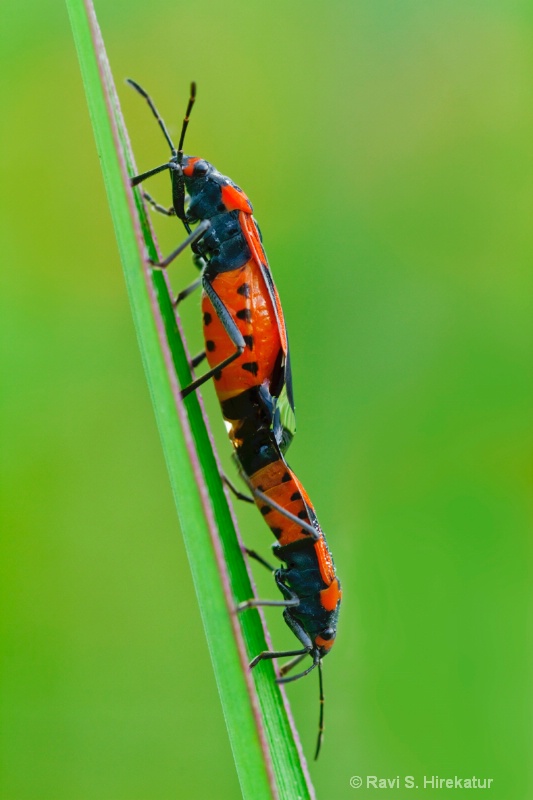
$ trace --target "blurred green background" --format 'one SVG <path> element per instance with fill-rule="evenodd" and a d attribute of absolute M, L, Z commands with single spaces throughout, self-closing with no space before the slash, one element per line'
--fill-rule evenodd
<path fill-rule="evenodd" d="M 327 733 L 321 759 L 310 767 L 319 798 L 472 796 L 472 790 L 422 790 L 423 775 L 493 777 L 490 800 L 532 799 L 531 579 L 533 342 L 531 6 L 524 1 L 320 0 L 269 3 L 102 0 L 96 5 L 140 170 L 166 159 L 166 144 L 144 104 L 122 81 L 133 76 L 151 91 L 174 133 L 178 132 L 191 78 L 200 85 L 186 150 L 209 159 L 244 188 L 253 201 L 289 325 L 299 428 L 289 459 L 314 501 L 346 591 L 336 648 L 325 663 Z M 149 800 L 240 796 L 135 338 L 65 7 L 32 1 L 2 6 L 2 159 L 3 351 L 2 434 L 3 552 L 2 800 Z M 306 753 L 312 756 L 318 715 L 317 682 L 313 676 L 287 688 Z M 348 781 L 353 776 L 415 776 L 420 790 L 352 789 Z M 267 556 L 271 535 L 252 510 L 238 508 L 243 538 Z M 204 392 L 220 451 L 227 463 L 229 447 L 210 386 Z M 200 344 L 198 296 L 183 306 L 192 351 Z M 164 253 L 183 235 L 174 220 L 154 220 Z M 274 609 L 267 615 L 274 641 L 282 647 L 293 639 Z M 187 258 L 170 275 L 177 290 L 195 275 Z M 270 577 L 255 570 L 262 595 L 276 595 Z M 165 178 L 150 187 L 162 202 L 170 202 Z"/>

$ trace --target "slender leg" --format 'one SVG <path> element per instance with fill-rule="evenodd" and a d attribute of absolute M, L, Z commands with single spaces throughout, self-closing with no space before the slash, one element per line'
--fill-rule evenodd
<path fill-rule="evenodd" d="M 300 605 L 300 599 L 297 594 L 284 583 L 277 570 L 272 570 L 274 573 L 274 578 L 277 586 L 284 598 L 283 600 L 259 600 L 254 597 L 241 603 L 237 607 L 237 611 L 243 611 L 248 608 L 257 608 L 260 606 L 277 606 L 281 608 L 293 608 Z M 296 633 L 301 642 L 307 647 L 312 645 L 308 645 L 309 637 L 304 634 L 306 640 L 302 641 L 302 637 Z M 294 632 L 294 626 L 299 626 L 299 623 L 294 620 L 288 624 Z M 284 614 L 286 620 L 287 618 L 287 611 Z"/>
<path fill-rule="evenodd" d="M 292 676 L 288 677 L 281 677 L 276 679 L 276 683 L 287 683 L 292 682 L 301 678 L 305 676 L 314 669 L 320 664 L 320 659 L 318 655 L 314 659 L 312 665 L 307 669 L 302 672 Z"/>
<path fill-rule="evenodd" d="M 227 333 L 236 348 L 235 352 L 193 382 L 181 392 L 181 397 L 184 398 L 197 389 L 212 377 L 221 371 L 240 356 L 244 351 L 246 347 L 245 341 L 237 325 L 228 310 L 204 273 L 202 277 L 202 285 Z"/>
<path fill-rule="evenodd" d="M 192 231 L 186 239 L 166 258 L 159 262 L 156 262 L 150 259 L 150 262 L 154 267 L 165 268 L 178 256 L 187 248 L 203 236 L 210 226 L 209 220 L 203 220 L 194 231 Z"/>
<path fill-rule="evenodd" d="M 181 391 L 181 396 L 183 400 L 185 398 L 190 394 L 198 389 L 202 385 L 217 373 L 225 368 L 243 353 L 245 348 L 244 346 L 238 346 L 235 352 L 215 367 L 194 381 Z"/>
<path fill-rule="evenodd" d="M 276 583 L 284 597 L 284 600 L 264 600 L 253 598 L 247 601 L 240 603 L 237 607 L 238 612 L 251 608 L 263 606 L 272 606 L 288 608 L 298 606 L 301 601 L 297 594 L 289 588 L 283 581 L 276 570 L 273 570 Z M 305 643 L 307 648 L 307 640 Z"/>
<path fill-rule="evenodd" d="M 175 212 L 173 207 L 166 208 L 155 201 L 147 192 L 143 192 L 143 197 L 152 207 L 157 212 L 167 216 L 175 216 Z"/>
<path fill-rule="evenodd" d="M 245 548 L 245 551 L 249 557 L 254 559 L 263 565 L 271 572 L 275 572 L 277 568 L 272 566 L 255 551 Z"/>
<path fill-rule="evenodd" d="M 251 608 L 264 607 L 280 607 L 285 608 L 298 606 L 300 604 L 300 600 L 297 596 L 289 600 L 262 600 L 253 598 L 238 604 L 236 609 L 238 613 Z"/>
<path fill-rule="evenodd" d="M 280 668 L 279 672 L 282 677 L 288 673 L 292 669 L 305 658 L 308 653 L 308 651 L 304 653 L 297 656 L 290 661 L 285 664 Z"/>
<path fill-rule="evenodd" d="M 190 362 L 191 367 L 194 368 L 200 364 L 205 358 L 206 357 L 206 353 L 207 352 L 203 351 L 202 352 L 193 357 Z"/>
<path fill-rule="evenodd" d="M 224 473 L 221 478 L 234 495 L 236 497 L 240 500 L 253 504 L 254 502 L 253 498 L 250 497 L 239 491 Z"/>
<path fill-rule="evenodd" d="M 140 174 L 136 176 L 131 179 L 131 185 L 136 186 L 145 180 L 165 170 L 173 169 L 173 162 L 168 162 L 144 173 Z"/>
<path fill-rule="evenodd" d="M 185 299 L 197 289 L 201 286 L 202 282 L 201 276 L 180 292 L 176 297 L 173 302 L 174 306 L 177 306 L 181 301 Z"/>
<path fill-rule="evenodd" d="M 264 651 L 256 656 L 249 664 L 250 669 L 256 666 L 259 661 L 269 659 L 279 658 L 291 656 L 301 655 L 303 656 L 308 654 L 310 650 L 304 649 L 298 649 L 300 650 L 278 651 Z"/>

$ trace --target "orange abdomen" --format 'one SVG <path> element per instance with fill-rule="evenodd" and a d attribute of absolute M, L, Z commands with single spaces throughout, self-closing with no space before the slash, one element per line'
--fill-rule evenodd
<path fill-rule="evenodd" d="M 253 259 L 241 268 L 218 274 L 213 281 L 212 285 L 244 337 L 246 348 L 242 355 L 224 369 L 220 375 L 216 375 L 214 382 L 218 398 L 222 402 L 266 381 L 270 383 L 280 359 L 281 342 L 274 309 L 261 270 Z M 235 346 L 229 337 L 210 300 L 204 293 L 202 299 L 204 334 L 207 358 L 212 369 L 235 351 Z"/>
<path fill-rule="evenodd" d="M 258 489 L 287 511 L 307 524 L 313 524 L 307 509 L 313 509 L 307 494 L 295 475 L 282 459 L 266 465 L 251 476 L 251 484 Z M 301 539 L 308 539 L 311 535 L 294 520 L 289 519 L 274 508 L 266 513 L 265 502 L 261 499 L 256 499 L 256 503 L 264 515 L 265 520 L 278 540 L 279 544 L 283 546 Z"/>

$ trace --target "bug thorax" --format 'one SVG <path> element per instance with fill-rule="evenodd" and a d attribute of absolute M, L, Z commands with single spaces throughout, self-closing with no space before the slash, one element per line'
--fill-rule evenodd
<path fill-rule="evenodd" d="M 186 190 L 190 199 L 186 217 L 192 222 L 204 219 L 211 219 L 218 214 L 224 213 L 226 209 L 222 201 L 222 188 L 224 177 L 218 172 L 214 166 L 204 159 L 185 155 L 182 160 L 181 167 Z"/>

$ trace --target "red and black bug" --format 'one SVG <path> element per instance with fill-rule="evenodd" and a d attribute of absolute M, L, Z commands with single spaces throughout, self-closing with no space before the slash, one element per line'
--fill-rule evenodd
<path fill-rule="evenodd" d="M 144 97 L 157 120 L 171 149 L 171 157 L 167 162 L 132 179 L 133 186 L 167 169 L 171 177 L 173 206 L 167 210 L 145 194 L 156 210 L 181 219 L 188 233 L 186 240 L 166 258 L 154 266 L 165 268 L 187 247 L 191 246 L 202 269 L 201 278 L 177 296 L 180 301 L 201 283 L 203 290 L 202 304 L 205 347 L 210 370 L 183 390 L 184 397 L 212 377 L 221 404 L 248 390 L 254 391 L 270 411 L 277 440 L 285 451 L 295 430 L 293 391 L 288 341 L 282 308 L 262 244 L 261 236 L 250 201 L 241 189 L 206 160 L 183 154 L 183 142 L 195 96 L 195 84 L 191 84 L 191 93 L 177 150 L 150 96 L 135 81 L 129 80 L 130 85 Z M 198 364 L 202 358 L 195 358 L 194 366 Z M 185 191 L 189 197 L 187 205 Z"/>
<path fill-rule="evenodd" d="M 253 667 L 262 660 L 290 656 L 294 657 L 281 668 L 279 682 L 289 682 L 303 677 L 315 668 L 319 667 L 320 709 L 319 732 L 315 756 L 318 757 L 322 741 L 324 700 L 322 676 L 322 660 L 330 651 L 335 641 L 342 592 L 325 536 L 318 522 L 314 508 L 304 488 L 287 463 L 266 420 L 252 430 L 249 419 L 260 420 L 260 412 L 249 413 L 250 399 L 245 392 L 235 403 L 242 402 L 242 420 L 234 422 L 230 430 L 240 470 L 261 513 L 277 540 L 273 547 L 274 554 L 286 566 L 277 568 L 270 565 L 254 551 L 247 551 L 249 555 L 270 569 L 284 599 L 267 601 L 253 598 L 239 606 L 239 610 L 260 606 L 281 606 L 286 623 L 300 641 L 302 647 L 295 650 L 262 652 L 253 659 L 249 666 Z M 293 676 L 284 676 L 308 655 L 312 658 L 312 666 Z"/>

